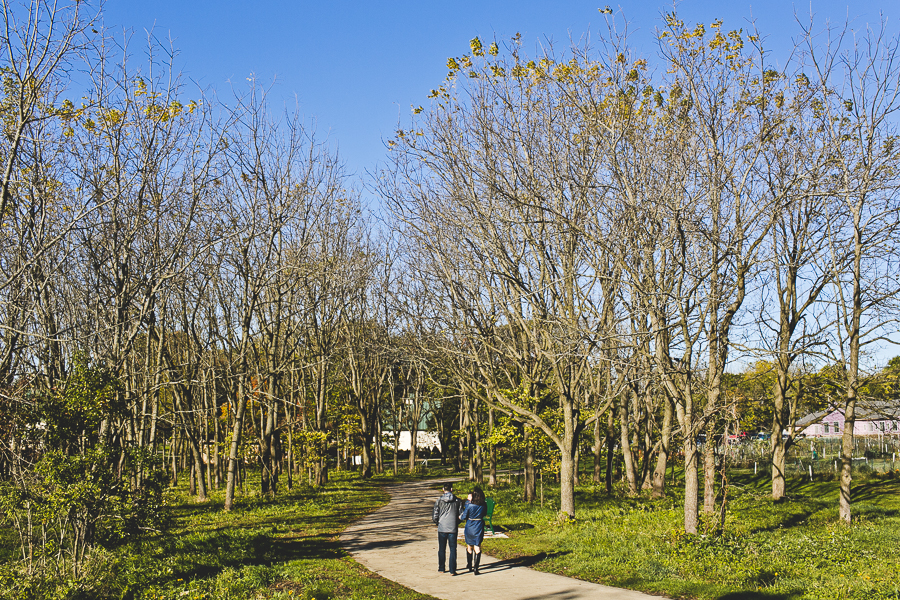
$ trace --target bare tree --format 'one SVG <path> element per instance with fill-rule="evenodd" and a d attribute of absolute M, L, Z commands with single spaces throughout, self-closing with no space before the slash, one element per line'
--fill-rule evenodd
<path fill-rule="evenodd" d="M 394 138 L 393 171 L 381 189 L 427 260 L 415 267 L 428 282 L 447 330 L 445 351 L 460 355 L 459 365 L 466 369 L 472 397 L 480 393 L 494 406 L 541 430 L 561 451 L 561 514 L 573 516 L 576 443 L 585 424 L 582 413 L 589 404 L 596 346 L 595 323 L 599 287 L 591 267 L 587 231 L 603 188 L 597 181 L 602 155 L 587 135 L 577 133 L 588 128 L 581 107 L 568 96 L 581 93 L 575 78 L 554 77 L 570 63 L 556 62 L 548 52 L 538 63 L 521 58 L 516 45 L 508 59 L 486 59 L 499 52 L 492 46 L 486 50 L 478 39 L 472 41 L 472 55 L 450 60 L 451 70 L 467 76 L 454 79 L 460 96 L 451 91 L 449 82 L 434 94 L 437 99 L 420 124 Z M 559 429 L 536 409 L 535 388 L 551 388 L 558 406 Z M 572 69 L 589 73 L 591 64 L 583 63 Z M 599 88 L 601 75 L 592 82 Z"/>
<path fill-rule="evenodd" d="M 20 2 L 4 0 L 0 6 L 3 13 L 4 28 L 0 40 L 0 64 L 3 68 L 4 97 L 1 104 L 6 128 L 0 151 L 3 171 L 0 183 L 0 223 L 4 223 L 8 217 L 10 204 L 17 204 L 15 189 L 22 183 L 19 172 L 21 152 L 25 146 L 37 142 L 46 128 L 33 128 L 37 123 L 69 117 L 75 109 L 71 102 L 60 102 L 59 93 L 65 88 L 68 72 L 78 60 L 80 51 L 90 45 L 89 33 L 97 16 L 87 3 L 77 1 L 62 5 L 52 1 Z"/>
<path fill-rule="evenodd" d="M 846 370 L 846 384 L 843 402 L 845 426 L 842 436 L 839 510 L 841 520 L 851 521 L 851 475 L 855 414 L 859 391 L 862 348 L 882 338 L 886 323 L 895 322 L 895 304 L 899 289 L 894 271 L 897 253 L 898 202 L 897 187 L 898 167 L 896 115 L 900 109 L 900 43 L 896 37 L 890 37 L 883 22 L 874 28 L 855 32 L 847 25 L 839 29 L 827 29 L 819 36 L 813 35 L 812 24 L 805 28 L 809 67 L 817 95 L 812 107 L 828 159 L 824 166 L 830 184 L 833 201 L 829 209 L 841 219 L 829 227 L 828 236 L 834 292 L 834 314 L 838 323 L 835 334 L 841 364 Z"/>
<path fill-rule="evenodd" d="M 772 478 L 772 498 L 779 501 L 785 493 L 786 452 L 793 440 L 796 422 L 801 416 L 798 411 L 803 395 L 798 383 L 797 361 L 812 360 L 821 352 L 829 322 L 821 297 L 831 278 L 828 260 L 828 228 L 837 225 L 829 208 L 830 192 L 826 177 L 827 150 L 820 141 L 812 108 L 817 102 L 817 92 L 794 60 L 781 71 L 768 70 L 763 75 L 763 81 L 774 89 L 773 100 L 766 108 L 772 127 L 769 131 L 769 139 L 757 167 L 759 177 L 778 209 L 763 252 L 765 273 L 760 290 L 758 323 L 763 351 L 772 357 L 775 373 L 772 395 L 774 417 L 771 440 Z"/>
<path fill-rule="evenodd" d="M 259 394 L 268 409 L 263 435 L 267 461 L 271 459 L 269 442 L 275 430 L 275 355 L 268 356 L 269 377 L 266 385 L 253 376 L 254 362 L 258 372 L 265 361 L 258 353 L 267 351 L 258 336 L 268 334 L 268 352 L 275 353 L 284 347 L 283 321 L 277 307 L 284 306 L 284 284 L 289 276 L 300 276 L 302 283 L 318 275 L 304 268 L 313 260 L 321 269 L 329 264 L 321 242 L 314 248 L 314 240 L 327 239 L 331 222 L 328 215 L 341 198 L 343 176 L 337 158 L 304 127 L 298 113 L 287 114 L 281 121 L 270 112 L 265 92 L 253 81 L 248 92 L 236 98 L 236 105 L 230 112 L 226 157 L 220 189 L 225 198 L 222 215 L 222 241 L 217 250 L 221 259 L 218 297 L 225 323 L 218 330 L 232 357 L 236 374 L 234 419 L 228 462 L 225 509 L 233 507 L 240 444 L 248 400 L 251 394 Z M 260 322 L 262 306 L 267 301 L 275 302 L 276 317 Z M 281 259 L 290 252 L 290 264 Z"/>

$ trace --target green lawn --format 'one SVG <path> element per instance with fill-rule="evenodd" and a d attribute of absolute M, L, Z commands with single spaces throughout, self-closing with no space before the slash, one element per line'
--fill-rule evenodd
<path fill-rule="evenodd" d="M 493 522 L 506 530 L 511 539 L 486 540 L 485 552 L 502 559 L 517 558 L 542 570 L 607 584 L 681 598 L 791 598 L 802 599 L 868 598 L 900 599 L 900 480 L 869 478 L 854 487 L 854 523 L 850 528 L 838 522 L 837 482 L 790 483 L 788 499 L 777 503 L 768 498 L 769 479 L 749 473 L 733 474 L 729 508 L 723 535 L 686 536 L 682 531 L 683 514 L 681 490 L 671 490 L 666 499 L 607 497 L 602 488 L 580 487 L 577 493 L 577 519 L 564 525 L 557 521 L 558 489 L 545 486 L 545 506 L 522 504 L 520 487 L 503 485 L 490 492 L 499 504 Z"/>
<path fill-rule="evenodd" d="M 240 498 L 231 513 L 222 512 L 223 494 L 214 492 L 209 503 L 193 503 L 181 488 L 168 493 L 169 513 L 173 520 L 169 531 L 100 554 L 90 574 L 82 580 L 81 589 L 55 585 L 36 587 L 33 580 L 7 578 L 0 588 L 0 597 L 21 599 L 70 598 L 154 600 L 161 599 L 184 600 L 317 599 L 358 600 L 376 598 L 403 600 L 427 600 L 431 598 L 379 577 L 355 562 L 341 548 L 336 537 L 348 524 L 388 501 L 378 482 L 364 482 L 348 474 L 334 473 L 331 482 L 321 492 L 307 488 L 282 493 L 274 501 L 258 497 Z"/>
<path fill-rule="evenodd" d="M 788 499 L 775 504 L 768 497 L 768 478 L 734 472 L 724 534 L 683 535 L 681 490 L 673 489 L 665 499 L 608 497 L 601 487 L 578 487 L 576 520 L 561 525 L 557 519 L 558 490 L 545 482 L 544 507 L 521 502 L 521 487 L 505 483 L 487 492 L 498 502 L 494 520 L 511 538 L 485 540 L 486 553 L 568 576 L 680 598 L 725 599 L 900 598 L 900 480 L 871 478 L 859 481 L 854 490 L 854 524 L 849 528 L 838 522 L 836 481 L 790 482 Z M 233 512 L 222 512 L 222 493 L 214 493 L 209 503 L 193 503 L 181 489 L 168 491 L 167 512 L 171 520 L 167 532 L 100 553 L 78 586 L 67 587 L 52 579 L 37 587 L 35 579 L 12 574 L 9 562 L 0 565 L 0 597 L 26 600 L 50 598 L 213 600 L 278 598 L 339 599 L 387 598 L 405 600 L 430 598 L 370 573 L 345 554 L 336 537 L 350 523 L 387 501 L 381 485 L 400 480 L 387 477 L 364 483 L 351 474 L 336 473 L 324 490 L 297 489 L 270 500 L 254 496 L 240 498 Z M 460 484 L 455 491 L 463 497 L 473 484 Z"/>

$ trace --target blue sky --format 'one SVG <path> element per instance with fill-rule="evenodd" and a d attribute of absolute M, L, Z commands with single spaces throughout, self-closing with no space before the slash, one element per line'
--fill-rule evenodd
<path fill-rule="evenodd" d="M 433 2 L 387 1 L 380 2 L 259 0 L 252 2 L 229 0 L 107 0 L 104 21 L 107 28 L 133 30 L 136 44 L 150 27 L 159 38 L 171 37 L 180 53 L 179 62 L 185 75 L 205 88 L 228 92 L 230 81 L 242 86 L 251 73 L 264 82 L 276 80 L 272 96 L 292 106 L 296 95 L 303 114 L 317 123 L 317 131 L 338 146 L 350 172 L 361 175 L 374 168 L 384 155 L 383 141 L 408 114 L 412 105 L 425 104 L 428 92 L 439 85 L 447 71 L 446 58 L 466 53 L 471 37 L 504 39 L 520 31 L 529 49 L 548 38 L 562 45 L 605 27 L 599 10 L 607 0 L 544 2 L 534 0 Z M 677 6 L 681 18 L 689 22 L 723 19 L 727 28 L 745 27 L 752 16 L 776 49 L 788 47 L 795 31 L 794 10 L 807 15 L 811 7 L 819 20 L 842 21 L 849 15 L 856 25 L 879 22 L 881 12 L 893 25 L 900 16 L 900 0 L 858 0 L 848 7 L 848 0 L 819 0 L 794 4 L 787 0 L 735 1 L 685 0 Z M 653 49 L 649 41 L 663 11 L 671 10 L 671 3 L 644 0 L 609 5 L 615 10 L 620 9 L 649 53 Z"/>

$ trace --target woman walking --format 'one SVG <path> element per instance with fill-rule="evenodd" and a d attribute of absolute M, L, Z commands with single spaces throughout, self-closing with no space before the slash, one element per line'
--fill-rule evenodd
<path fill-rule="evenodd" d="M 459 518 L 466 521 L 464 532 L 467 556 L 467 569 L 472 572 L 474 562 L 474 574 L 478 576 L 481 556 L 481 545 L 484 535 L 484 518 L 487 512 L 484 492 L 479 487 L 475 487 L 470 495 Z"/>

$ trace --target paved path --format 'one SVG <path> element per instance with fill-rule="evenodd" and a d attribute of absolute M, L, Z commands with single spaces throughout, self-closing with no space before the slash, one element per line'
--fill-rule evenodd
<path fill-rule="evenodd" d="M 490 600 L 528 600 L 549 599 L 572 600 L 590 599 L 605 600 L 645 600 L 656 597 L 633 591 L 610 587 L 528 569 L 520 559 L 500 561 L 484 555 L 481 564 L 481 574 L 477 577 L 465 570 L 465 549 L 461 545 L 458 550 L 458 576 L 437 572 L 437 534 L 431 518 L 434 501 L 440 494 L 439 481 L 432 480 L 393 486 L 387 489 L 391 496 L 389 503 L 348 528 L 341 536 L 341 542 L 354 558 L 373 572 L 417 591 L 447 600 L 470 600 L 475 597 Z"/>

